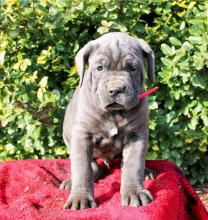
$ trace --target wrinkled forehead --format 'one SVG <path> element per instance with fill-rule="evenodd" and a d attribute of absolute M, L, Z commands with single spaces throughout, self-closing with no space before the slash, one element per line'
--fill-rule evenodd
<path fill-rule="evenodd" d="M 124 64 L 128 63 L 137 63 L 140 56 L 138 55 L 139 51 L 132 45 L 126 45 L 125 43 L 113 42 L 111 43 L 107 42 L 96 49 L 92 54 L 89 59 L 89 64 L 93 65 L 97 63 L 99 63 L 105 65 L 110 65 L 110 63 L 126 65 Z"/>

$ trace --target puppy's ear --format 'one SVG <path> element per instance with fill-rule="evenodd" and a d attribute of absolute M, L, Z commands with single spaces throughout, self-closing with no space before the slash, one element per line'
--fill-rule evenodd
<path fill-rule="evenodd" d="M 148 68 L 147 72 L 149 81 L 152 83 L 154 82 L 154 78 L 155 66 L 155 60 L 154 53 L 150 46 L 142 39 L 137 39 L 138 46 L 141 48 L 144 54 L 144 57 L 147 61 Z"/>
<path fill-rule="evenodd" d="M 89 56 L 93 49 L 93 41 L 91 41 L 85 45 L 82 49 L 80 49 L 75 58 L 75 60 L 78 72 L 80 79 L 79 83 L 79 87 L 81 87 L 83 83 L 84 76 L 85 70 L 85 66 L 88 61 Z"/>

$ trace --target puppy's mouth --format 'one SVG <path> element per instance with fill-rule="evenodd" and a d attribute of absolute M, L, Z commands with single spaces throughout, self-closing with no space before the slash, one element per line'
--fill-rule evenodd
<path fill-rule="evenodd" d="M 122 110 L 126 108 L 122 105 L 118 103 L 114 102 L 115 103 L 112 103 L 106 106 L 106 109 L 111 110 Z"/>

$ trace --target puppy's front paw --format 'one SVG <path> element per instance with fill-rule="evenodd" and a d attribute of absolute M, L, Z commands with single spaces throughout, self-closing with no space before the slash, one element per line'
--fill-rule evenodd
<path fill-rule="evenodd" d="M 146 205 L 152 201 L 153 199 L 152 195 L 151 194 L 148 190 L 142 189 L 144 190 L 132 189 L 124 189 L 122 193 L 122 205 L 125 206 L 129 205 L 133 207 L 137 207 L 139 206 Z"/>
<path fill-rule="evenodd" d="M 80 210 L 86 209 L 89 208 L 96 208 L 97 206 L 95 201 L 93 197 L 93 196 L 85 194 L 81 194 L 77 193 L 78 194 L 71 194 L 68 199 L 64 206 L 65 209 Z"/>

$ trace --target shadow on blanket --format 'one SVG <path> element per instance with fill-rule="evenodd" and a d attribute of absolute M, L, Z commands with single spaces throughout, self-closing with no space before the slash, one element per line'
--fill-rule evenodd
<path fill-rule="evenodd" d="M 106 174 L 104 178 L 94 184 L 94 189 L 96 200 L 98 203 L 98 208 L 79 211 L 64 210 L 63 206 L 70 192 L 58 188 L 62 180 L 69 178 L 69 169 L 70 165 L 69 160 L 30 160 L 5 162 L 0 164 L 0 220 L 13 219 L 67 219 L 112 220 L 117 219 L 134 220 L 138 219 L 143 220 L 189 220 L 193 219 L 208 220 L 208 215 L 202 203 L 191 186 L 176 165 L 167 161 L 147 161 L 147 167 L 156 170 L 158 174 L 154 180 L 145 180 L 145 187 L 151 191 L 154 197 L 154 201 L 149 204 L 149 205 L 137 208 L 121 206 L 121 200 L 119 192 L 120 186 L 120 160 L 116 159 L 112 165 L 112 169 L 108 169 L 100 162 L 104 168 Z"/>

